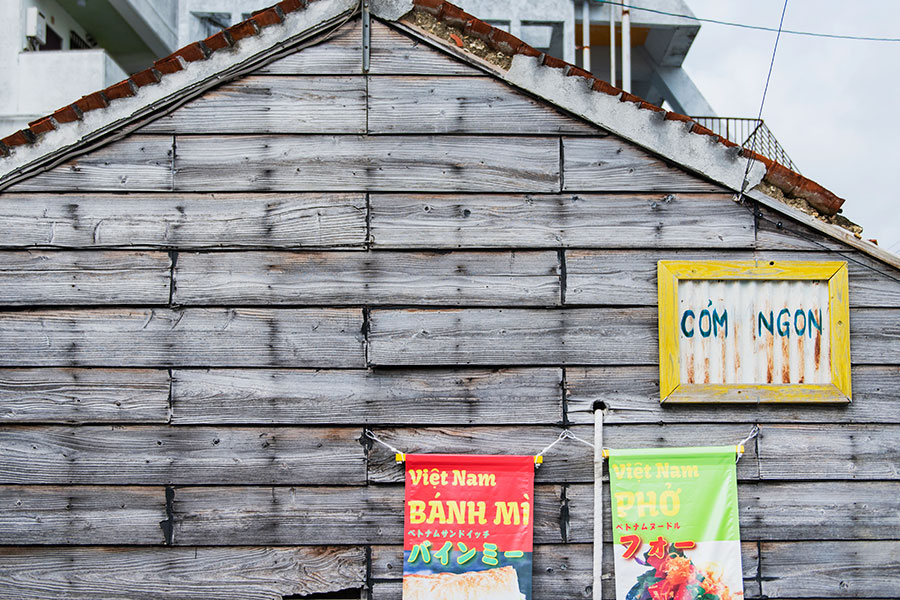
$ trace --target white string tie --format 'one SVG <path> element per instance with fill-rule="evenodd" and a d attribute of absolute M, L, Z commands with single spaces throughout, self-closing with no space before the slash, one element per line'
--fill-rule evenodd
<path fill-rule="evenodd" d="M 379 438 L 371 430 L 367 429 L 364 432 L 366 437 L 378 443 L 387 448 L 396 455 L 400 455 L 405 454 L 393 446 Z"/>
<path fill-rule="evenodd" d="M 758 425 L 754 424 L 750 431 L 748 436 L 738 443 L 738 448 L 743 447 L 746 443 L 755 438 L 759 435 L 760 429 Z M 735 463 L 737 463 L 744 454 L 738 451 Z"/>

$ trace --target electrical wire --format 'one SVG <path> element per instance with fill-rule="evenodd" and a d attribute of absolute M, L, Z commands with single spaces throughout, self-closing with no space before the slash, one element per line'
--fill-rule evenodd
<path fill-rule="evenodd" d="M 764 105 L 773 69 L 779 41 L 781 34 L 788 1 L 789 0 L 785 0 L 784 3 L 771 58 L 757 119 L 757 123 L 761 122 Z M 752 164 L 752 158 L 755 154 L 757 139 L 757 135 L 752 135 L 753 141 L 751 147 L 751 153 L 748 157 L 747 164 L 741 186 L 739 197 L 739 202 L 743 203 L 744 194 L 748 183 L 748 178 Z"/>
<path fill-rule="evenodd" d="M 675 13 L 654 9 L 636 6 L 612 0 L 590 0 L 588 1 L 604 4 L 609 4 L 620 7 L 674 17 L 682 18 L 699 22 L 715 24 L 753 30 L 772 32 L 780 31 L 781 33 L 802 36 L 846 40 L 881 42 L 900 42 L 900 38 L 846 35 L 792 30 L 779 30 L 774 28 L 707 18 L 702 18 L 691 15 Z"/>

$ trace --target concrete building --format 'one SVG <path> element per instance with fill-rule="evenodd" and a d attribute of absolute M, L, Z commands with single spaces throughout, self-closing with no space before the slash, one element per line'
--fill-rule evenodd
<path fill-rule="evenodd" d="M 7 28 L 0 40 L 0 128 L 4 132 L 20 128 L 35 118 L 69 103 L 72 99 L 110 85 L 145 67 L 159 56 L 167 55 L 177 47 L 178 40 L 175 29 L 177 0 L 8 0 L 0 4 L 0 17 Z"/>
<path fill-rule="evenodd" d="M 0 18 L 16 27 L 0 41 L 0 120 L 0 133 L 7 134 L 93 90 L 108 87 L 194 40 L 203 39 L 245 19 L 265 2 L 250 0 L 8 0 L 0 5 Z M 596 0 L 460 0 L 460 6 L 472 14 L 482 15 L 485 21 L 516 36 L 537 49 L 583 67 L 583 21 L 589 13 L 589 70 L 596 76 L 660 106 L 698 118 L 699 123 L 735 143 L 754 148 L 762 154 L 797 171 L 797 167 L 764 124 L 754 119 L 720 119 L 681 66 L 701 25 L 697 21 L 633 8 L 630 12 L 630 53 L 623 63 L 622 9 Z M 684 0 L 636 0 L 630 5 L 678 15 L 693 15 Z M 610 72 L 610 18 L 616 20 L 616 75 Z M 43 22 L 45 35 L 29 30 L 29 20 Z M 630 69 L 630 83 L 623 82 L 622 73 L 626 62 Z"/>
<path fill-rule="evenodd" d="M 461 0 L 458 5 L 469 13 L 480 15 L 493 26 L 506 30 L 538 49 L 583 68 L 582 33 L 585 2 L 589 5 L 590 37 L 590 72 L 657 105 L 667 105 L 675 111 L 690 115 L 710 117 L 717 114 L 681 66 L 701 25 L 697 21 L 634 9 L 630 11 L 631 66 L 632 80 L 630 88 L 622 85 L 622 8 L 613 7 L 617 24 L 617 76 L 613 82 L 610 66 L 610 4 L 591 0 Z M 674 14 L 693 15 L 684 0 L 636 0 L 628 4 Z"/>

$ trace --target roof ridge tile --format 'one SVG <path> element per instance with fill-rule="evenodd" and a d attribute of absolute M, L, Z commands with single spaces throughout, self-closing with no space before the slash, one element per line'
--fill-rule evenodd
<path fill-rule="evenodd" d="M 250 18 L 199 41 L 193 42 L 158 60 L 150 67 L 100 91 L 86 96 L 30 123 L 28 127 L 0 139 L 0 154 L 8 156 L 12 148 L 34 143 L 38 136 L 58 128 L 60 124 L 81 120 L 86 112 L 105 108 L 116 100 L 135 96 L 139 88 L 158 83 L 167 75 L 184 70 L 189 63 L 205 60 L 215 52 L 231 47 L 240 40 L 257 35 L 264 28 L 283 23 L 286 14 L 308 8 L 310 3 L 322 0 L 282 0 L 272 6 L 253 12 Z M 587 80 L 591 90 L 619 98 L 623 102 L 633 103 L 638 109 L 663 114 L 665 119 L 690 123 L 689 132 L 698 135 L 706 135 L 729 150 L 738 146 L 697 123 L 689 116 L 666 110 L 596 77 L 585 70 L 536 49 L 511 34 L 473 16 L 446 0 L 412 0 L 413 9 L 425 12 L 449 27 L 455 27 L 464 35 L 480 40 L 490 49 L 507 56 L 523 55 L 536 58 L 540 65 L 562 70 L 565 77 L 580 77 Z M 760 161 L 766 168 L 765 180 L 787 193 L 801 196 L 815 208 L 829 215 L 835 214 L 844 201 L 815 182 L 757 153 L 741 148 L 738 155 Z"/>

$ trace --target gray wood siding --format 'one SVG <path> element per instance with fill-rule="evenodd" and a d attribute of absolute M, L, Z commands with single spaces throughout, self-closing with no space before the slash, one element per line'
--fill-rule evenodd
<path fill-rule="evenodd" d="M 31 311 L 0 313 L 0 366 L 95 366 L 118 367 L 194 366 L 309 366 L 362 367 L 365 362 L 362 311 L 354 309 L 311 308 L 307 309 L 141 309 L 101 309 L 54 311 Z"/>
<path fill-rule="evenodd" d="M 216 600 L 270 600 L 274 598 L 332 592 L 360 586 L 365 583 L 365 551 L 360 547 L 280 548 L 243 547 L 239 545 L 227 548 L 58 547 L 54 548 L 14 547 L 0 548 L 0 563 L 6 573 L 0 595 L 5 600 L 20 600 L 24 598 L 93 600 L 99 597 L 112 600 L 182 600 L 189 598 Z"/>
<path fill-rule="evenodd" d="M 364 194 L 274 194 L 256 193 L 234 194 L 140 194 L 118 195 L 100 193 L 86 194 L 43 194 L 0 194 L 0 246 L 16 248 L 38 247 L 68 248 L 147 247 L 153 248 L 264 247 L 283 248 L 361 246 L 366 242 L 366 200 Z"/>
<path fill-rule="evenodd" d="M 112 143 L 55 167 L 11 187 L 11 191 L 31 191 L 54 192 L 61 190 L 74 191 L 86 190 L 95 191 L 164 191 L 173 189 L 173 165 L 175 140 L 173 136 L 157 135 L 135 135 Z"/>
<path fill-rule="evenodd" d="M 122 426 L 95 426 L 69 427 L 28 425 L 4 428 L 0 433 L 0 443 L 4 449 L 4 459 L 0 467 L 0 484 L 169 485 L 241 483 L 262 485 L 271 484 L 295 485 L 325 483 L 338 484 L 360 484 L 365 482 L 366 462 L 360 444 L 361 430 L 345 428 L 289 428 Z"/>
<path fill-rule="evenodd" d="M 380 372 L 368 370 L 175 370 L 172 382 L 172 422 L 178 424 L 235 424 L 250 423 L 273 424 L 381 424 L 385 423 L 474 425 L 486 422 L 501 424 L 557 424 L 563 422 L 562 370 L 554 368 L 510 369 L 391 370 Z"/>
<path fill-rule="evenodd" d="M 278 136 L 274 135 L 234 136 L 211 135 L 179 137 L 174 173 L 174 189 L 180 191 L 243 191 L 260 190 L 283 191 L 347 191 L 356 190 L 389 191 L 413 187 L 436 191 L 459 191 L 556 192 L 560 187 L 559 145 L 557 139 L 537 137 L 505 137 L 481 138 L 476 145 L 466 136 Z"/>
<path fill-rule="evenodd" d="M 757 423 L 761 431 L 737 466 L 746 599 L 900 598 L 900 518 L 896 499 L 900 490 L 900 272 L 763 207 L 737 205 L 731 193 L 494 79 L 488 74 L 377 20 L 372 25 L 372 69 L 362 73 L 360 21 L 356 18 L 325 42 L 280 58 L 185 104 L 131 135 L 73 158 L 0 194 L 0 599 L 273 600 L 338 592 L 356 598 L 365 587 L 375 600 L 400 600 L 403 470 L 390 451 L 366 437 L 365 428 L 405 452 L 535 453 L 555 440 L 565 425 L 581 438 L 591 439 L 594 401 L 607 403 L 605 444 L 618 447 L 736 444 Z M 846 405 L 663 405 L 659 404 L 656 262 L 676 260 L 845 260 L 849 264 L 853 403 Z M 534 600 L 591 598 L 593 510 L 591 449 L 568 441 L 553 447 L 536 473 Z M 607 506 L 604 598 L 613 598 L 613 547 Z"/>
<path fill-rule="evenodd" d="M 188 103 L 144 128 L 144 132 L 185 134 L 244 133 L 366 133 L 366 97 L 365 80 L 359 77 L 338 76 L 322 77 L 294 77 L 253 75 L 224 85 Z"/>
<path fill-rule="evenodd" d="M 28 422 L 61 423 L 122 422 L 141 423 L 166 423 L 169 417 L 169 400 L 170 380 L 167 372 L 159 370 L 61 369 L 0 369 L 0 423 Z"/>
<path fill-rule="evenodd" d="M 302 304 L 338 305 L 381 304 L 490 305 L 514 304 L 523 305 L 556 305 L 561 301 L 558 254 L 554 252 L 451 253 L 359 252 L 287 253 L 283 252 L 180 253 L 174 276 L 176 283 L 175 302 L 188 305 L 255 305 Z"/>
<path fill-rule="evenodd" d="M 418 133 L 423 134 L 446 133 L 497 134 L 544 134 L 577 133 L 603 135 L 599 129 L 589 124 L 570 118 L 551 107 L 516 91 L 505 83 L 490 77 L 470 78 L 422 76 L 372 77 L 369 86 L 369 131 L 373 133 Z"/>
<path fill-rule="evenodd" d="M 736 205 L 725 195 L 679 195 L 665 202 L 662 194 L 499 195 L 428 195 L 412 193 L 408 194 L 373 194 L 370 199 L 372 243 L 375 247 L 392 248 L 590 248 L 752 248 L 754 244 L 753 218 L 746 210 Z M 716 214 L 716 227 L 709 227 L 708 219 Z"/>
<path fill-rule="evenodd" d="M 136 252 L 62 252 L 30 250 L 18 252 L 0 252 L 0 305 L 15 306 L 79 304 L 133 304 L 164 305 L 170 303 L 171 259 L 166 253 Z"/>
<path fill-rule="evenodd" d="M 376 365 L 404 365 L 417 364 L 436 365 L 459 364 L 493 365 L 508 364 L 652 364 L 658 362 L 656 311 L 646 308 L 533 310 L 509 308 L 505 309 L 372 310 L 369 338 L 369 360 Z"/>

